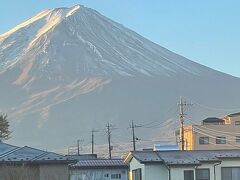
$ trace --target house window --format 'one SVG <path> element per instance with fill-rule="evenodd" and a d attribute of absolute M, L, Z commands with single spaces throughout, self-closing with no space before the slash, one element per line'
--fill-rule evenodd
<path fill-rule="evenodd" d="M 240 136 L 236 136 L 236 143 L 240 144 Z"/>
<path fill-rule="evenodd" d="M 141 168 L 133 170 L 132 171 L 132 180 L 142 180 L 142 175 Z"/>
<path fill-rule="evenodd" d="M 224 180 L 239 180 L 240 174 L 240 167 L 234 167 L 232 168 L 228 167 L 230 168 L 226 167 L 222 167 L 221 170 L 221 179 Z"/>
<path fill-rule="evenodd" d="M 121 174 L 111 174 L 111 179 L 121 179 Z"/>
<path fill-rule="evenodd" d="M 226 144 L 226 137 L 216 137 L 216 144 Z"/>
<path fill-rule="evenodd" d="M 104 178 L 108 178 L 109 176 L 109 174 L 104 174 Z"/>
<path fill-rule="evenodd" d="M 199 144 L 209 144 L 209 137 L 199 137 Z"/>
<path fill-rule="evenodd" d="M 210 180 L 210 170 L 208 169 L 196 169 L 196 180 Z"/>
<path fill-rule="evenodd" d="M 184 173 L 184 180 L 194 180 L 194 171 L 192 170 L 185 170 Z"/>
<path fill-rule="evenodd" d="M 240 125 L 240 121 L 235 121 L 235 125 Z"/>

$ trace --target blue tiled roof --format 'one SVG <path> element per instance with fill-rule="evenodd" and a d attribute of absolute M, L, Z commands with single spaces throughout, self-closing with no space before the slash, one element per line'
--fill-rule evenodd
<path fill-rule="evenodd" d="M 67 163 L 74 162 L 73 160 L 64 156 L 51 152 L 44 151 L 26 146 L 22 147 L 13 146 L 5 143 L 0 143 L 0 163 L 11 162 L 16 162 L 14 163 L 20 162 L 39 163 L 54 163 L 52 162 L 59 163 Z"/>

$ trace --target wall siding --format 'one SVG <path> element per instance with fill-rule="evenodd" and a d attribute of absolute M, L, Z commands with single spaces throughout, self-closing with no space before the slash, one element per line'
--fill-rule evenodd
<path fill-rule="evenodd" d="M 41 165 L 40 168 L 40 180 L 68 180 L 69 178 L 69 176 L 68 165 Z"/>
<path fill-rule="evenodd" d="M 111 174 L 121 174 L 121 180 L 128 180 L 128 170 L 126 169 L 84 169 L 86 170 L 82 169 L 83 170 L 78 169 L 80 170 L 70 170 L 70 180 L 111 180 Z M 104 177 L 105 174 L 108 174 L 108 177 Z"/>

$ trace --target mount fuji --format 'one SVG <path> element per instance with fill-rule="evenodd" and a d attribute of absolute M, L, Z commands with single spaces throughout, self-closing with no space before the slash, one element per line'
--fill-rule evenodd
<path fill-rule="evenodd" d="M 144 127 L 137 129 L 138 136 L 143 140 L 138 143 L 139 148 L 145 142 L 155 143 L 174 142 L 174 129 L 178 128 L 177 115 L 177 102 L 180 95 L 210 107 L 217 107 L 221 109 L 228 107 L 240 107 L 239 95 L 240 85 L 240 79 L 201 65 L 190 60 L 154 43 L 131 30 L 92 9 L 79 5 L 69 8 L 58 8 L 43 11 L 0 36 L 0 111 L 7 113 L 10 121 L 13 133 L 10 142 L 17 144 L 27 144 L 38 147 L 55 149 L 65 147 L 79 138 L 84 138 L 86 143 L 90 140 L 90 132 L 92 128 L 99 130 L 96 141 L 100 144 L 104 144 L 106 138 L 104 132 L 105 125 L 109 121 L 117 127 L 112 131 L 115 144 L 131 142 L 130 133 L 127 128 L 132 120 Z M 208 116 L 222 116 L 231 111 L 227 109 L 221 111 L 192 107 L 187 118 L 195 121 Z M 171 107 L 175 108 L 173 112 L 168 111 Z"/>

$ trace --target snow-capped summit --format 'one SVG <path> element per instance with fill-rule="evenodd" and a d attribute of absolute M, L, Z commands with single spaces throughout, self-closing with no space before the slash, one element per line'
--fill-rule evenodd
<path fill-rule="evenodd" d="M 210 72 L 208 68 L 202 66 L 172 52 L 148 40 L 134 32 L 115 22 L 105 17 L 94 10 L 78 5 L 68 8 L 59 8 L 43 11 L 9 31 L 0 36 L 1 45 L 0 46 L 0 73 L 9 69 L 20 68 L 19 79 L 22 81 L 16 80 L 19 83 L 27 83 L 31 78 L 29 77 L 40 78 L 57 79 L 62 78 L 62 73 L 68 79 L 76 78 L 87 75 L 98 76 L 108 76 L 112 77 L 121 76 L 136 76 L 140 75 L 149 76 L 175 76 L 179 73 L 193 75 L 204 76 Z"/>
<path fill-rule="evenodd" d="M 156 128 L 165 121 L 164 128 L 147 131 L 139 128 L 137 133 L 140 138 L 154 140 L 153 137 L 171 137 L 175 140 L 174 133 L 167 128 L 177 129 L 177 113 L 168 113 L 171 106 L 176 105 L 180 95 L 187 96 L 215 107 L 224 106 L 239 107 L 240 90 L 239 79 L 203 66 L 174 53 L 156 44 L 118 23 L 113 21 L 94 10 L 80 5 L 69 8 L 60 8 L 45 10 L 0 36 L 0 111 L 8 114 L 13 130 L 13 140 L 23 144 L 27 143 L 34 146 L 42 147 L 43 139 L 47 147 L 56 148 L 59 143 L 63 146 L 71 143 L 83 133 L 87 134 L 92 128 L 103 129 L 107 120 L 125 130 L 127 125 L 131 119 L 140 124 L 150 124 Z M 217 116 L 216 112 L 211 112 L 196 108 L 196 119 L 205 118 L 201 115 L 210 115 Z M 121 141 L 125 141 L 129 138 L 125 138 Z M 103 142 L 99 137 L 98 141 Z"/>

